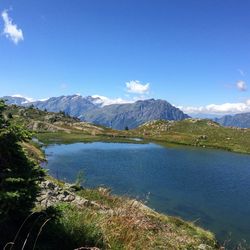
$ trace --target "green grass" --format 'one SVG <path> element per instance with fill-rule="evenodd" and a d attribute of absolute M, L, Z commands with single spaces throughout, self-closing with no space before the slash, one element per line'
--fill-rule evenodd
<path fill-rule="evenodd" d="M 60 203 L 46 212 L 51 215 L 52 220 L 45 227 L 39 240 L 37 249 L 72 249 L 85 246 L 91 247 L 96 246 L 102 249 L 122 249 L 126 250 L 139 249 L 198 249 L 199 244 L 205 244 L 211 247 L 208 249 L 218 249 L 214 235 L 210 232 L 202 229 L 194 224 L 175 217 L 160 214 L 140 203 L 127 197 L 112 195 L 109 190 L 104 188 L 92 189 L 84 189 L 76 192 L 77 195 L 90 201 L 94 201 L 99 206 L 94 206 L 88 205 L 80 208 L 70 203 Z M 63 189 L 66 183 L 59 181 L 59 182 L 48 176 L 50 181 L 54 181 Z"/>
<path fill-rule="evenodd" d="M 145 124 L 134 130 L 130 131 L 131 135 L 136 136 L 141 136 L 148 140 L 157 141 L 161 143 L 170 143 L 194 146 L 201 147 L 216 148 L 235 152 L 244 153 L 250 153 L 250 129 L 243 129 L 223 127 L 216 123 L 209 120 L 202 120 L 189 119 L 181 121 L 174 122 L 162 121 L 156 121 Z"/>
<path fill-rule="evenodd" d="M 112 197 L 110 194 L 107 188 L 104 192 L 98 189 L 89 189 L 85 188 L 77 192 L 77 195 L 86 199 L 91 200 L 97 202 L 101 205 L 111 208 L 113 208 L 122 203 L 123 199 L 121 197 L 112 195 Z"/>
<path fill-rule="evenodd" d="M 114 214 L 105 214 L 91 208 L 80 209 L 72 205 L 63 203 L 54 208 L 58 215 L 47 227 L 44 231 L 43 237 L 40 240 L 41 246 L 37 249 L 52 249 L 51 245 L 55 249 L 71 249 L 83 246 L 96 246 L 102 249 L 176 249 L 197 249 L 200 244 L 205 244 L 211 247 L 211 249 L 218 249 L 213 234 L 202 229 L 196 226 L 191 223 L 185 222 L 180 219 L 158 214 L 153 211 L 142 211 L 138 205 L 134 206 L 124 198 L 123 202 L 113 208 Z M 41 244 L 43 241 L 46 244 Z"/>
<path fill-rule="evenodd" d="M 44 228 L 42 233 L 39 238 L 37 242 L 36 249 L 42 250 L 53 249 L 74 249 L 85 246 L 92 247 L 96 246 L 102 249 L 104 249 L 103 235 L 101 229 L 96 224 L 101 218 L 101 216 L 93 212 L 89 209 L 82 209 L 80 210 L 76 207 L 72 205 L 65 203 L 60 203 L 54 207 L 47 209 L 47 213 L 51 214 L 50 217 L 52 218 L 47 224 Z"/>

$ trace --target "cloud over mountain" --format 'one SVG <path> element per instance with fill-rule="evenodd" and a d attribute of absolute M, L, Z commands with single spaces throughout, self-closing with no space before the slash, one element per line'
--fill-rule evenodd
<path fill-rule="evenodd" d="M 233 114 L 246 112 L 250 112 L 250 99 L 244 102 L 234 103 L 213 104 L 211 104 L 204 106 L 193 107 L 193 106 L 181 106 L 177 107 L 179 108 L 186 113 L 191 115 L 194 114 L 219 114 L 217 115 L 226 114 Z"/>
<path fill-rule="evenodd" d="M 131 80 L 133 81 L 126 82 L 126 84 L 127 92 L 137 94 L 148 94 L 149 92 L 150 84 L 148 83 L 144 84 L 137 80 Z"/>
<path fill-rule="evenodd" d="M 92 95 L 93 98 L 98 99 L 94 102 L 99 103 L 103 106 L 114 104 L 119 104 L 130 103 L 135 102 L 130 100 L 125 100 L 121 98 L 109 98 L 105 96 L 97 95 Z"/>

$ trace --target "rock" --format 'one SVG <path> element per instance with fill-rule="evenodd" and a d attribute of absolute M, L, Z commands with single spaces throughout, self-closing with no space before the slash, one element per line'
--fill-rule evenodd
<path fill-rule="evenodd" d="M 48 200 L 47 201 L 46 207 L 49 207 L 54 205 L 55 203 L 55 202 Z"/>
<path fill-rule="evenodd" d="M 97 208 L 97 209 L 101 208 L 100 204 L 99 204 L 94 201 L 90 201 L 89 206 L 94 207 L 92 208 Z"/>
<path fill-rule="evenodd" d="M 41 206 L 46 207 L 46 208 L 53 205 L 53 204 L 55 204 L 50 201 L 46 199 L 47 200 L 43 200 L 41 203 Z"/>
<path fill-rule="evenodd" d="M 63 193 L 64 196 L 66 196 L 70 194 L 70 192 L 66 190 L 64 190 Z"/>
<path fill-rule="evenodd" d="M 66 189 L 67 189 L 72 192 L 78 191 L 81 190 L 81 187 L 75 184 L 66 184 Z"/>
<path fill-rule="evenodd" d="M 40 196 L 47 195 L 47 191 L 45 190 L 41 190 L 40 195 Z"/>
<path fill-rule="evenodd" d="M 46 196 L 40 196 L 38 197 L 37 198 L 37 202 L 40 202 L 46 199 L 48 197 Z"/>
<path fill-rule="evenodd" d="M 64 201 L 65 196 L 63 194 L 59 194 L 57 197 L 58 200 L 60 201 Z"/>
<path fill-rule="evenodd" d="M 198 138 L 198 139 L 207 140 L 209 138 L 205 135 L 200 135 Z"/>
<path fill-rule="evenodd" d="M 67 184 L 66 185 L 66 189 L 62 188 L 61 188 L 57 185 L 49 181 L 45 181 L 40 184 L 42 190 L 40 195 L 37 199 L 38 204 L 42 206 L 47 207 L 51 206 L 58 202 L 71 202 L 75 204 L 76 206 L 81 207 L 86 207 L 90 206 L 95 208 L 97 209 L 101 209 L 105 210 L 107 209 L 103 207 L 99 204 L 93 201 L 90 202 L 90 201 L 86 199 L 76 195 L 73 191 L 71 193 L 71 190 L 75 188 L 75 185 Z M 103 193 L 104 192 L 108 192 L 110 190 L 102 188 Z"/>
<path fill-rule="evenodd" d="M 109 194 L 111 191 L 111 189 L 102 187 L 99 187 L 98 190 L 100 193 L 105 194 Z"/>
<path fill-rule="evenodd" d="M 48 189 L 54 190 L 53 189 L 57 186 L 55 184 L 47 180 L 44 182 L 44 186 Z"/>
<path fill-rule="evenodd" d="M 212 247 L 205 244 L 201 244 L 198 246 L 198 250 L 212 250 L 213 248 Z"/>
<path fill-rule="evenodd" d="M 74 201 L 75 204 L 80 207 L 87 206 L 89 206 L 90 203 L 89 200 L 88 200 L 84 198 L 76 197 Z"/>
<path fill-rule="evenodd" d="M 67 195 L 64 199 L 64 201 L 69 202 L 73 201 L 75 198 L 75 196 L 70 194 L 71 195 Z"/>
<path fill-rule="evenodd" d="M 47 193 L 47 196 L 53 196 L 55 193 L 54 192 L 49 190 Z"/>

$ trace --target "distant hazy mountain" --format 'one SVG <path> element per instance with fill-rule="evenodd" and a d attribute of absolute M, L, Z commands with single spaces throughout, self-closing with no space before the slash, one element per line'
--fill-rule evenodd
<path fill-rule="evenodd" d="M 250 128 L 250 112 L 248 113 L 244 113 L 233 115 L 227 115 L 220 118 L 217 118 L 214 120 L 224 126 L 230 126 L 244 128 Z"/>
<path fill-rule="evenodd" d="M 203 119 L 207 119 L 214 120 L 216 118 L 221 118 L 223 115 L 218 116 L 218 114 L 214 114 L 200 113 L 192 113 L 191 116 L 193 118 Z"/>
<path fill-rule="evenodd" d="M 89 96 L 83 97 L 79 95 L 71 95 L 69 96 L 52 97 L 44 101 L 29 102 L 25 100 L 17 102 L 14 97 L 5 97 L 8 101 L 9 104 L 14 104 L 27 106 L 32 105 L 40 109 L 55 112 L 63 111 L 71 116 L 78 117 L 82 120 L 94 123 L 95 124 L 111 127 L 117 129 L 124 129 L 125 127 L 134 128 L 148 121 L 155 120 L 182 120 L 190 117 L 166 101 L 151 99 L 138 101 L 134 103 L 120 104 L 114 104 L 103 106 L 102 98 Z"/>
<path fill-rule="evenodd" d="M 76 117 L 78 117 L 82 115 L 82 113 L 93 111 L 101 106 L 98 98 L 94 98 L 90 96 L 84 97 L 83 97 L 79 95 L 70 95 L 68 96 L 52 97 L 47 100 L 43 101 L 38 101 L 27 104 L 27 105 L 31 105 L 32 104 L 36 107 L 42 110 L 46 109 L 48 111 L 52 112 L 56 112 L 63 111 L 71 116 Z"/>
<path fill-rule="evenodd" d="M 122 104 L 116 104 L 105 106 L 92 112 L 88 112 L 84 113 L 81 117 L 85 120 L 99 125 L 110 126 L 117 129 L 123 129 L 127 126 L 129 128 L 134 128 L 148 121 L 161 119 L 164 120 L 181 120 L 190 117 L 182 112 L 182 111 L 163 100 L 158 100 L 150 99 L 148 100 L 138 101 L 134 103 Z"/>
<path fill-rule="evenodd" d="M 22 97 L 12 96 L 5 96 L 0 98 L 6 100 L 7 105 L 8 104 L 12 104 L 19 105 L 19 106 L 24 105 L 24 104 L 29 102 L 26 98 Z"/>

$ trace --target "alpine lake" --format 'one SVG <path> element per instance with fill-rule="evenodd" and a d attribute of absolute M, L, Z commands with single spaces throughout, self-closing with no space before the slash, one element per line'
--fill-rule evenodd
<path fill-rule="evenodd" d="M 74 182 L 78 173 L 83 170 L 85 179 L 84 186 L 93 188 L 100 186 L 105 186 L 111 188 L 114 194 L 129 196 L 145 202 L 150 207 L 161 213 L 180 217 L 186 220 L 192 221 L 196 224 L 215 233 L 216 237 L 221 243 L 230 238 L 232 242 L 240 242 L 245 239 L 250 244 L 250 155 L 240 154 L 218 150 L 179 146 L 163 146 L 152 143 L 145 144 L 131 143 L 116 143 L 95 142 L 91 143 L 51 144 L 44 148 L 48 161 L 45 167 L 53 177 L 69 182 Z"/>

